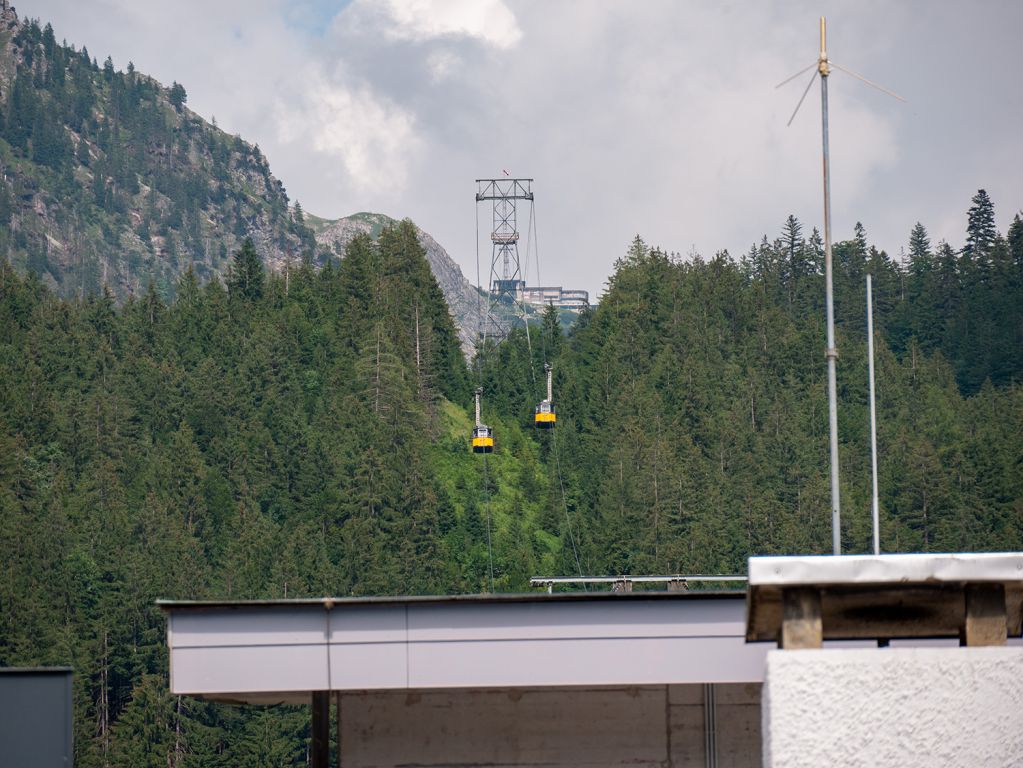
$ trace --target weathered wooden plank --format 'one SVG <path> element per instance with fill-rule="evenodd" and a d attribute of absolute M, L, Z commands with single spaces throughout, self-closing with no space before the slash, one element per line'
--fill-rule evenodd
<path fill-rule="evenodd" d="M 783 612 L 780 636 L 778 642 L 782 649 L 798 649 L 821 648 L 823 640 L 823 632 L 821 608 L 821 596 L 819 590 L 810 588 L 784 589 L 783 598 Z"/>
<path fill-rule="evenodd" d="M 747 591 L 746 631 L 746 638 L 747 642 L 770 641 L 777 641 L 782 621 L 782 591 L 780 587 L 763 587 L 753 591 Z"/>
<path fill-rule="evenodd" d="M 959 585 L 934 585 L 828 587 L 822 590 L 822 611 L 824 639 L 863 639 L 919 637 L 959 637 L 965 614 L 963 588 Z"/>
<path fill-rule="evenodd" d="M 974 646 L 997 646 L 1006 644 L 1008 626 L 1005 596 L 1005 588 L 1003 584 L 970 584 L 965 587 L 965 618 L 961 640 L 961 645 Z"/>
<path fill-rule="evenodd" d="M 1006 604 L 1008 627 L 1008 635 L 1014 637 L 1020 637 L 1023 632 L 1023 583 L 1006 583 Z"/>

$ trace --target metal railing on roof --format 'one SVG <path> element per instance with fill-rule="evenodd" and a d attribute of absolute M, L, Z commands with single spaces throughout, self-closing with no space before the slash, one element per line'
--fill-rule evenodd
<path fill-rule="evenodd" d="M 635 576 L 628 575 L 612 576 L 550 577 L 531 577 L 529 586 L 546 588 L 548 593 L 552 593 L 557 585 L 611 584 L 613 592 L 632 592 L 632 585 L 638 583 L 665 583 L 669 591 L 687 591 L 691 582 L 709 583 L 720 582 L 744 582 L 748 580 L 746 576 L 728 575 L 657 575 Z"/>

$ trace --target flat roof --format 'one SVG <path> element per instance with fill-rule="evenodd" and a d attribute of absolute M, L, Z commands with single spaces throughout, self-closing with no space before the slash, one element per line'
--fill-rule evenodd
<path fill-rule="evenodd" d="M 491 604 L 647 600 L 683 600 L 724 599 L 745 600 L 746 593 L 744 589 L 723 589 L 706 590 L 701 589 L 674 592 L 659 590 L 624 592 L 613 592 L 605 590 L 567 592 L 489 593 L 446 595 L 376 596 L 362 596 L 237 600 L 189 600 L 157 599 L 156 604 L 165 611 L 229 608 L 291 608 L 299 606 L 341 607 L 348 606 L 417 604 Z"/>
<path fill-rule="evenodd" d="M 773 644 L 750 645 L 745 642 L 745 592 L 721 591 L 544 594 L 343 598 L 254 601 L 159 601 L 167 615 L 171 692 L 218 700 L 254 703 L 307 702 L 310 691 L 470 689 L 623 686 L 717 682 L 761 682 L 765 655 Z"/>

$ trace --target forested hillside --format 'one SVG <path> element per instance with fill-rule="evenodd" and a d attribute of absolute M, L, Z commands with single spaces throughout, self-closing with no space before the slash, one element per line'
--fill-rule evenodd
<path fill-rule="evenodd" d="M 165 87 L 128 64 L 122 71 L 108 57 L 101 65 L 87 50 L 58 42 L 51 26 L 32 20 L 20 21 L 10 8 L 0 15 L 0 248 L 17 268 L 35 273 L 55 291 L 65 296 L 98 294 L 106 284 L 117 299 L 140 295 L 151 281 L 164 296 L 172 294 L 179 275 L 191 264 L 202 281 L 223 273 L 230 261 L 229 254 L 248 236 L 268 265 L 281 265 L 286 259 L 318 258 L 312 233 L 291 210 L 283 185 L 272 174 L 260 149 L 211 125 L 187 108 L 187 92 L 180 83 Z"/>
<path fill-rule="evenodd" d="M 764 240 L 736 263 L 725 254 L 687 262 L 636 241 L 618 265 L 598 308 L 579 319 L 567 338 L 534 345 L 533 372 L 546 356 L 555 366 L 555 399 L 560 408 L 556 443 L 566 490 L 566 508 L 579 544 L 581 570 L 590 573 L 742 573 L 750 553 L 830 552 L 830 532 L 824 341 L 823 247 L 816 231 L 805 239 L 800 223 L 790 216 L 777 240 Z M 994 230 L 992 203 L 982 190 L 972 200 L 962 249 L 943 242 L 932 248 L 923 225 L 913 227 L 911 251 L 905 267 L 869 245 L 863 228 L 834 248 L 839 360 L 839 411 L 844 551 L 870 550 L 870 472 L 864 274 L 874 275 L 882 547 L 889 552 L 1020 549 L 1023 539 L 1023 222 L 1017 214 L 1005 239 Z M 520 334 L 483 361 L 485 387 L 499 407 L 527 423 L 540 390 L 532 381 L 525 340 Z"/>
<path fill-rule="evenodd" d="M 213 707 L 167 693 L 163 622 L 155 598 L 245 598 L 524 590 L 531 574 L 743 572 L 749 554 L 830 551 L 821 241 L 790 217 L 779 239 L 765 240 L 742 258 L 683 261 L 636 240 L 617 266 L 602 301 L 564 335 L 553 310 L 531 336 L 533 357 L 520 331 L 466 367 L 453 324 L 411 221 L 351 240 L 341 264 L 268 275 L 250 242 L 235 250 L 227 284 L 185 271 L 168 306 L 153 287 L 118 308 L 110 294 L 69 300 L 56 297 L 36 275 L 0 269 L 0 665 L 73 664 L 77 766 L 263 766 L 304 763 L 308 723 L 303 712 Z M 991 203 L 979 192 L 969 215 L 966 247 L 932 246 L 920 225 L 905 267 L 869 246 L 863 228 L 836 249 L 844 549 L 865 552 L 869 544 L 869 466 L 862 276 L 869 269 L 876 281 L 882 546 L 887 551 L 1020 549 L 1023 545 L 1023 398 L 1019 317 L 1023 279 L 1023 225 L 1017 216 L 1007 237 L 978 238 Z M 497 431 L 497 451 L 485 460 L 467 449 L 477 370 L 486 389 L 483 418 Z M 548 435 L 533 430 L 531 409 L 541 395 L 543 359 L 554 364 L 558 428 Z"/>
<path fill-rule="evenodd" d="M 556 526 L 544 532 L 542 516 L 547 480 L 536 446 L 516 425 L 501 423 L 504 452 L 491 460 L 488 490 L 468 447 L 470 384 L 457 333 L 410 221 L 351 241 L 341 268 L 303 266 L 285 277 L 266 274 L 250 241 L 234 254 L 230 281 L 201 283 L 187 271 L 169 307 L 154 288 L 118 309 L 109 293 L 73 302 L 56 298 L 33 274 L 22 278 L 5 262 L 0 271 L 0 665 L 71 663 L 75 668 L 77 765 L 166 765 L 173 737 L 191 765 L 279 765 L 277 747 L 301 754 L 302 739 L 285 731 L 305 721 L 172 702 L 166 694 L 164 621 L 153 601 L 159 596 L 252 598 L 334 594 L 474 592 L 490 589 L 487 523 L 503 543 L 495 558 L 498 589 L 521 589 L 534 571 L 555 569 L 559 543 Z M 157 751 L 144 759 L 140 750 L 154 743 Z"/>

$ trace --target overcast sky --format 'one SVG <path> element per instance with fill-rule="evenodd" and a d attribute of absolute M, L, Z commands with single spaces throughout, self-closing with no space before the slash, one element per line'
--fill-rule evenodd
<path fill-rule="evenodd" d="M 775 84 L 816 60 L 819 15 L 827 15 L 831 59 L 905 96 L 909 103 L 900 103 L 837 71 L 830 79 L 834 237 L 846 240 L 859 219 L 872 243 L 897 256 L 918 219 L 938 239 L 961 247 L 970 199 L 979 187 L 989 191 L 1002 233 L 1023 205 L 1023 76 L 1018 39 L 1023 26 L 1023 2 L 1012 0 L 920 2 L 746 2 L 547 0 L 172 0 L 21 0 L 18 13 L 52 23 L 58 36 L 98 57 L 186 86 L 189 107 L 262 148 L 291 197 L 311 212 L 331 219 L 365 210 L 412 218 L 446 247 L 475 281 L 474 179 L 508 173 L 534 179 L 541 281 L 598 291 L 635 234 L 670 251 L 709 255 L 726 248 L 736 257 L 765 234 L 776 237 L 790 212 L 810 227 L 821 226 L 820 101 L 816 84 L 791 129 L 785 126 L 810 74 L 776 91 Z M 481 239 L 484 273 L 489 266 L 489 243 Z"/>

